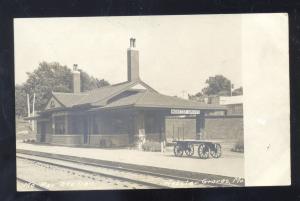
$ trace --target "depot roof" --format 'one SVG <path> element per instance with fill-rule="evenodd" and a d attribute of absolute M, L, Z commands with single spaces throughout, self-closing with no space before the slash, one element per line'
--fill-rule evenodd
<path fill-rule="evenodd" d="M 89 91 L 75 94 L 76 93 L 62 93 L 52 92 L 53 97 L 60 105 L 60 107 L 69 108 L 87 107 L 94 108 L 118 108 L 128 106 L 140 107 L 159 108 L 170 108 L 193 109 L 222 110 L 226 110 L 226 106 L 209 104 L 188 100 L 176 97 L 164 95 L 158 92 L 142 81 L 139 80 L 134 82 L 125 82 L 113 85 L 103 87 Z"/>

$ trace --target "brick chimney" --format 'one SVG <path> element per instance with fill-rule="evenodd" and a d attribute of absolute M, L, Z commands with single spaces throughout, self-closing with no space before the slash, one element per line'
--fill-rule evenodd
<path fill-rule="evenodd" d="M 139 80 L 139 51 L 135 48 L 136 44 L 135 43 L 136 39 L 134 38 L 130 38 L 130 46 L 127 50 L 127 67 L 128 81 L 134 81 Z"/>
<path fill-rule="evenodd" d="M 79 66 L 76 64 L 74 64 L 73 67 L 73 72 L 72 70 L 73 76 L 73 93 L 80 93 L 81 91 L 81 83 L 80 76 L 80 72 L 77 67 Z"/>

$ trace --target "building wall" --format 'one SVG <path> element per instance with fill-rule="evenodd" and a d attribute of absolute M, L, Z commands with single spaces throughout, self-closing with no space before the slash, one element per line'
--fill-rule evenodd
<path fill-rule="evenodd" d="M 41 136 L 38 132 L 36 135 L 36 140 L 37 142 L 41 142 Z"/>
<path fill-rule="evenodd" d="M 182 118 L 172 117 L 168 117 L 165 119 L 166 127 L 166 135 L 167 141 L 171 141 L 174 139 L 195 139 L 196 137 L 196 118 Z"/>
<path fill-rule="evenodd" d="M 83 144 L 83 136 L 81 135 L 52 135 L 51 142 L 52 144 L 63 145 L 78 145 Z"/>
<path fill-rule="evenodd" d="M 49 118 L 49 121 L 45 122 L 39 121 L 38 127 L 37 142 L 47 143 L 61 145 L 80 145 L 103 146 L 103 144 L 107 144 L 111 143 L 111 146 L 128 146 L 129 142 L 128 127 L 130 119 L 125 116 L 120 119 L 120 116 L 116 115 L 112 115 L 100 114 L 90 116 L 86 116 L 79 114 L 69 114 L 67 113 L 59 115 L 55 113 L 54 118 Z M 57 132 L 57 128 L 58 124 L 64 124 L 64 132 Z M 45 132 L 44 139 L 42 142 L 42 123 L 45 127 Z M 56 129 L 52 131 L 52 119 L 54 122 L 54 126 Z M 83 142 L 85 138 L 84 133 L 88 134 L 86 135 L 87 142 Z M 87 122 L 86 129 L 84 131 L 84 122 Z M 110 142 L 108 143 L 102 143 L 104 142 Z"/>
<path fill-rule="evenodd" d="M 244 134 L 243 129 L 243 117 L 241 116 L 220 116 L 218 117 L 205 117 L 205 122 L 204 131 L 202 137 L 204 139 L 217 139 L 227 141 L 237 141 L 241 140 L 243 141 Z"/>
<path fill-rule="evenodd" d="M 42 137 L 40 133 L 36 134 L 36 141 L 41 143 L 51 143 L 52 141 L 52 134 L 50 133 L 46 133 L 45 136 L 45 140 L 42 142 Z"/>
<path fill-rule="evenodd" d="M 76 115 L 70 116 L 72 115 L 68 116 L 67 121 L 68 119 L 68 133 L 66 134 L 70 133 L 79 135 L 83 135 L 84 131 L 84 124 L 83 120 L 84 120 L 82 116 L 78 115 Z"/>
<path fill-rule="evenodd" d="M 91 118 L 90 125 L 90 133 L 97 134 L 105 135 L 108 134 L 128 134 L 132 132 L 133 132 L 131 127 L 129 126 L 132 120 L 129 116 L 113 115 L 95 115 L 95 116 Z"/>
<path fill-rule="evenodd" d="M 159 112 L 147 111 L 145 114 L 145 123 L 144 121 L 145 133 L 146 141 L 151 141 L 160 142 L 163 137 L 161 134 L 162 132 L 163 134 L 164 119 L 160 114 Z"/>
<path fill-rule="evenodd" d="M 51 143 L 52 141 L 52 134 L 50 133 L 46 133 L 45 138 L 45 143 Z"/>
<path fill-rule="evenodd" d="M 52 134 L 52 122 L 48 121 L 46 124 L 46 133 L 44 139 L 44 143 L 49 143 L 63 145 L 87 145 L 101 147 L 116 147 L 129 146 L 134 144 L 133 136 L 136 134 L 134 124 L 139 125 L 138 122 L 134 123 L 132 116 L 126 116 L 112 113 L 111 115 L 98 114 L 88 117 L 88 133 L 86 143 L 84 143 L 83 119 L 78 114 L 77 117 L 69 116 L 66 119 L 66 133 L 62 134 Z M 143 113 L 138 113 L 144 116 L 142 126 L 139 130 L 143 129 L 145 134 L 146 141 L 154 141 L 159 142 L 165 139 L 173 141 L 173 137 L 182 139 L 184 133 L 184 139 L 197 139 L 196 117 L 184 118 L 179 118 L 175 116 L 167 116 L 166 120 L 164 115 L 155 111 L 146 111 Z M 205 116 L 204 125 L 200 125 L 201 139 L 218 139 L 228 141 L 234 141 L 243 140 L 243 116 L 232 115 L 230 116 Z M 38 128 L 37 141 L 41 143 L 41 129 L 39 123 Z"/>
<path fill-rule="evenodd" d="M 76 134 L 74 135 L 69 135 L 71 134 L 65 135 L 53 135 L 49 133 L 47 134 L 46 134 L 44 143 L 47 143 L 59 145 L 88 145 L 100 147 L 117 147 L 128 146 L 130 145 L 129 140 L 129 134 L 113 135 L 88 135 L 87 138 L 87 142 L 88 143 L 84 144 L 84 137 L 85 136 Z M 37 133 L 37 142 L 41 142 L 41 135 Z"/>
<path fill-rule="evenodd" d="M 46 143 L 51 142 L 52 129 L 52 125 L 51 121 L 37 121 L 37 126 L 36 141 L 39 142 Z M 44 127 L 44 134 L 42 131 L 42 127 Z M 44 135 L 42 138 L 42 134 Z"/>
<path fill-rule="evenodd" d="M 226 105 L 227 109 L 228 109 L 227 111 L 227 115 L 243 115 L 243 104 L 229 104 L 231 105 Z"/>
<path fill-rule="evenodd" d="M 128 146 L 129 144 L 129 136 L 128 134 L 110 135 L 101 135 L 97 134 L 99 135 L 89 135 L 88 138 L 88 144 L 91 145 L 102 147 L 117 147 Z"/>
<path fill-rule="evenodd" d="M 146 133 L 146 139 L 147 141 L 151 141 L 160 142 L 161 138 L 160 133 Z"/>

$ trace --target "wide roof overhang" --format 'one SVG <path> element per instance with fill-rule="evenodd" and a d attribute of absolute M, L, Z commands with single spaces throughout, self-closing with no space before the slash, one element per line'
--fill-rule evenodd
<path fill-rule="evenodd" d="M 136 109 L 145 109 L 162 110 L 169 110 L 173 109 L 184 110 L 193 110 L 212 111 L 227 111 L 227 107 L 223 106 L 207 107 L 201 107 L 183 106 L 172 106 L 164 105 L 166 106 L 160 105 L 144 105 L 131 104 L 127 105 L 123 105 L 110 107 L 109 106 L 101 107 L 95 107 L 88 110 L 89 112 L 105 110 L 105 111 L 121 109 L 129 109 L 127 108 Z"/>

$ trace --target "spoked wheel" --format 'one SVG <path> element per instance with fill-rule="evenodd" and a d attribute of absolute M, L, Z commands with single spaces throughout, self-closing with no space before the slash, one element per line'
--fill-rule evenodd
<path fill-rule="evenodd" d="M 219 144 L 213 144 L 213 149 L 210 150 L 210 153 L 213 158 L 217 158 L 221 157 L 222 153 L 221 149 L 221 145 Z"/>
<path fill-rule="evenodd" d="M 174 146 L 174 155 L 178 157 L 181 157 L 183 155 L 183 151 L 182 147 L 177 144 Z"/>
<path fill-rule="evenodd" d="M 186 149 L 185 152 L 187 156 L 192 156 L 194 153 L 194 148 L 193 144 L 189 144 Z"/>
<path fill-rule="evenodd" d="M 203 144 L 199 144 L 198 150 L 198 154 L 201 159 L 205 159 L 209 158 L 209 152 L 210 152 L 209 148 L 206 144 L 202 143 Z"/>

